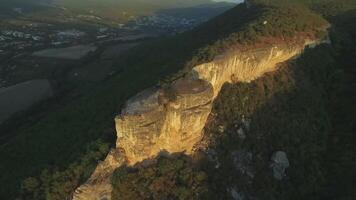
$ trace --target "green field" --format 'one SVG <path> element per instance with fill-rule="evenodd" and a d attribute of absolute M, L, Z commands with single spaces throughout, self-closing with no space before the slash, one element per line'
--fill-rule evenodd
<path fill-rule="evenodd" d="M 78 60 L 82 58 L 88 54 L 88 53 L 93 52 L 98 48 L 92 45 L 77 45 L 79 46 L 75 46 L 63 48 L 57 48 L 41 50 L 33 53 L 32 55 L 34 56 L 50 58 L 66 59 L 73 60 Z"/>

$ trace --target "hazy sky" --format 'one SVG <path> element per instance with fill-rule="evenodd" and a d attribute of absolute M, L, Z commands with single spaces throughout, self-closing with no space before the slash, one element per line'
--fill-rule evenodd
<path fill-rule="evenodd" d="M 213 0 L 219 2 L 223 1 L 228 2 L 241 3 L 245 0 Z"/>

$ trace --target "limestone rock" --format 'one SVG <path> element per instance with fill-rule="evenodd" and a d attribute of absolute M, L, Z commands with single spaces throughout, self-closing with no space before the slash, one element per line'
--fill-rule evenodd
<path fill-rule="evenodd" d="M 73 200 L 110 200 L 111 198 L 112 187 L 111 182 L 111 178 L 114 170 L 122 165 L 126 162 L 123 151 L 120 149 L 112 149 L 109 153 L 106 158 L 103 162 L 99 163 L 94 172 L 86 183 L 77 189 L 73 195 Z"/>
<path fill-rule="evenodd" d="M 272 155 L 271 160 L 272 162 L 271 167 L 273 171 L 273 177 L 278 180 L 282 180 L 286 175 L 285 173 L 286 169 L 290 166 L 289 161 L 285 152 L 281 151 L 277 151 Z"/>
<path fill-rule="evenodd" d="M 185 151 L 189 153 L 195 144 L 200 141 L 202 136 L 201 132 L 210 113 L 212 106 L 213 92 L 213 88 L 208 82 L 201 80 L 179 80 L 172 86 L 176 96 L 175 101 L 164 101 L 166 93 L 162 89 L 150 90 L 149 92 L 145 91 L 144 94 L 140 94 L 129 101 L 129 104 L 124 108 L 124 113 L 116 118 L 116 125 L 118 136 L 117 145 L 124 149 L 129 162 L 133 164 L 155 156 L 162 151 L 166 151 L 172 153 L 181 152 Z M 164 104 L 161 102 L 168 102 Z"/>

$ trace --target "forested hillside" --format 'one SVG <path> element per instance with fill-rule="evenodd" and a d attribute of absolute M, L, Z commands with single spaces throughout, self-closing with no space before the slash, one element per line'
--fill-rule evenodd
<path fill-rule="evenodd" d="M 332 43 L 308 50 L 295 62 L 282 64 L 279 70 L 250 83 L 226 84 L 214 105 L 213 113 L 219 116 L 206 125 L 206 137 L 223 165 L 219 169 L 207 158 L 189 158 L 183 155 L 159 158 L 157 164 L 144 168 L 121 167 L 113 178 L 113 199 L 229 199 L 233 190 L 246 199 L 354 199 L 356 194 L 353 184 L 355 173 L 355 111 L 354 99 L 356 55 L 356 6 L 353 0 L 318 0 L 312 1 L 282 0 L 278 1 L 256 0 L 248 10 L 244 3 L 191 31 L 169 38 L 151 41 L 139 46 L 126 54 L 117 64 L 121 72 L 94 89 L 88 94 L 69 102 L 60 102 L 51 108 L 52 112 L 26 119 L 24 124 L 14 130 L 4 129 L 17 136 L 0 146 L 1 171 L 5 173 L 0 178 L 0 194 L 1 199 L 54 199 L 62 200 L 70 197 L 74 190 L 88 178 L 97 164 L 107 153 L 114 142 L 114 117 L 120 110 L 127 99 L 144 89 L 157 84 L 164 85 L 182 76 L 195 65 L 210 61 L 228 49 L 253 47 L 282 40 L 297 42 L 299 37 L 319 38 L 327 35 L 319 27 L 328 27 L 331 23 L 330 38 Z M 273 179 L 269 170 L 270 153 L 281 149 L 287 152 L 291 163 L 287 180 L 280 182 Z M 247 162 L 254 174 L 253 179 L 236 171 L 230 156 L 232 152 L 247 152 L 253 155 Z M 243 119 L 251 119 L 251 125 L 244 141 L 230 134 L 236 124 L 241 124 Z M 220 126 L 226 127 L 220 132 Z"/>
<path fill-rule="evenodd" d="M 308 50 L 294 62 L 281 65 L 280 70 L 271 73 L 251 83 L 226 84 L 216 101 L 210 121 L 205 129 L 211 155 L 204 157 L 193 157 L 193 161 L 189 161 L 181 155 L 174 155 L 170 158 L 162 157 L 153 166 L 146 168 L 139 168 L 124 167 L 117 170 L 113 180 L 114 190 L 113 195 L 114 199 L 148 198 L 159 199 L 289 199 L 354 199 L 356 195 L 354 184 L 356 175 L 353 169 L 356 165 L 355 158 L 355 108 L 354 104 L 356 74 L 354 69 L 356 65 L 355 32 L 356 24 L 354 23 L 356 12 L 352 4 L 342 4 L 339 8 L 309 4 L 324 15 L 333 26 L 330 32 L 331 44 L 327 44 Z M 272 153 L 279 150 L 287 152 L 291 165 L 287 170 L 287 177 L 281 182 L 274 179 L 270 170 Z"/>

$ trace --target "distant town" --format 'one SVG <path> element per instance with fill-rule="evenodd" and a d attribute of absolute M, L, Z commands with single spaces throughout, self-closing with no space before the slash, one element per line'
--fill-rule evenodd
<path fill-rule="evenodd" d="M 13 93 L 19 99 L 26 99 L 29 107 L 39 100 L 45 100 L 50 96 L 77 95 L 120 72 L 122 67 L 117 63 L 123 53 L 147 40 L 164 36 L 171 36 L 189 30 L 229 8 L 230 4 L 222 8 L 208 7 L 166 10 L 142 15 L 137 15 L 131 12 L 121 11 L 116 15 L 125 17 L 121 19 L 108 17 L 93 10 L 87 10 L 79 12 L 58 6 L 46 5 L 45 13 L 33 12 L 27 8 L 17 7 L 10 9 L 8 13 L 0 12 L 0 90 Z M 32 95 L 20 97 L 16 95 L 22 94 L 26 90 L 32 91 Z M 198 15 L 196 9 L 203 13 Z M 3 96 L 10 96 L 3 92 Z M 33 96 L 33 102 L 29 99 Z"/>
<path fill-rule="evenodd" d="M 134 18 L 126 24 L 117 24 L 116 27 L 110 26 L 99 26 L 95 29 L 82 29 L 78 28 L 62 29 L 57 27 L 56 25 L 43 23 L 29 23 L 19 27 L 17 26 L 12 27 L 8 26 L 4 28 L 0 28 L 0 60 L 8 54 L 15 55 L 19 53 L 38 50 L 46 48 L 60 47 L 104 41 L 113 40 L 136 40 L 149 37 L 155 37 L 160 35 L 175 34 L 191 29 L 198 24 L 202 23 L 202 20 L 182 18 L 159 14 L 159 15 L 146 16 Z M 85 16 L 89 17 L 101 20 L 100 18 L 93 16 Z"/>

